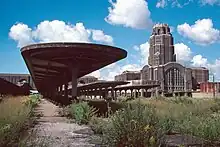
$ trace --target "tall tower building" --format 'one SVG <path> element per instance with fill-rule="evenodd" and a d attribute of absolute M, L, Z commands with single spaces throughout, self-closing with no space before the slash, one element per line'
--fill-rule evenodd
<path fill-rule="evenodd" d="M 176 60 L 176 56 L 174 52 L 173 38 L 171 32 L 170 34 L 170 29 L 168 25 L 166 24 L 157 24 L 155 25 L 154 25 L 152 34 L 149 41 L 150 46 L 149 51 L 148 63 L 150 66 L 154 66 L 163 65 L 169 62 L 175 62 Z"/>

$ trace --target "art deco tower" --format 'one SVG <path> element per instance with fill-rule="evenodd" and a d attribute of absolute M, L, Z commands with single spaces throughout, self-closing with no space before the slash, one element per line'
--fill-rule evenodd
<path fill-rule="evenodd" d="M 170 34 L 170 29 L 168 25 L 166 24 L 158 24 L 154 25 L 152 34 L 149 41 L 150 46 L 149 51 L 148 64 L 151 66 L 156 66 L 165 64 L 169 62 L 176 62 L 176 56 L 174 52 L 173 38 L 171 32 Z"/>

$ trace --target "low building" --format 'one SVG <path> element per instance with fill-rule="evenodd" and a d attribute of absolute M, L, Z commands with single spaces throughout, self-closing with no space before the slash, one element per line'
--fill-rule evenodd
<path fill-rule="evenodd" d="M 191 67 L 192 71 L 192 86 L 193 90 L 198 90 L 196 89 L 200 88 L 200 83 L 208 82 L 209 78 L 209 70 L 207 68 L 203 67 Z"/>
<path fill-rule="evenodd" d="M 220 93 L 220 82 L 202 82 L 204 83 L 200 83 L 200 92 L 203 93 L 214 93 L 215 91 L 216 94 Z"/>
<path fill-rule="evenodd" d="M 141 79 L 141 75 L 140 71 L 124 71 L 122 74 L 118 75 L 115 76 L 115 81 L 127 81 L 136 80 L 140 80 Z"/>

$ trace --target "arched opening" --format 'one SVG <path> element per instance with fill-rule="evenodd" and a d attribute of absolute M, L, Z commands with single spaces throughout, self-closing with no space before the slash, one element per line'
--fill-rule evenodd
<path fill-rule="evenodd" d="M 179 91 L 184 91 L 184 76 L 183 78 L 182 74 L 178 68 L 172 68 L 168 69 L 165 73 L 165 88 L 168 92 Z"/>

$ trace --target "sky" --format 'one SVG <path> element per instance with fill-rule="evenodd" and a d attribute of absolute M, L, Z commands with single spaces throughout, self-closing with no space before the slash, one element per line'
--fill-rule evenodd
<path fill-rule="evenodd" d="M 215 75 L 215 79 L 220 81 L 220 0 L 128 0 L 66 0 L 64 1 L 56 0 L 0 0 L 0 16 L 1 20 L 0 35 L 0 73 L 29 73 L 20 52 L 20 48 L 27 45 L 35 43 L 52 42 L 86 42 L 110 45 L 122 48 L 128 52 L 128 56 L 124 59 L 103 68 L 90 74 L 104 80 L 113 80 L 114 76 L 126 70 L 134 71 L 139 70 L 147 63 L 148 52 L 149 46 L 148 41 L 152 31 L 152 26 L 157 23 L 166 23 L 170 26 L 174 40 L 175 52 L 177 56 L 177 62 L 189 67 L 193 66 L 206 67 Z"/>

